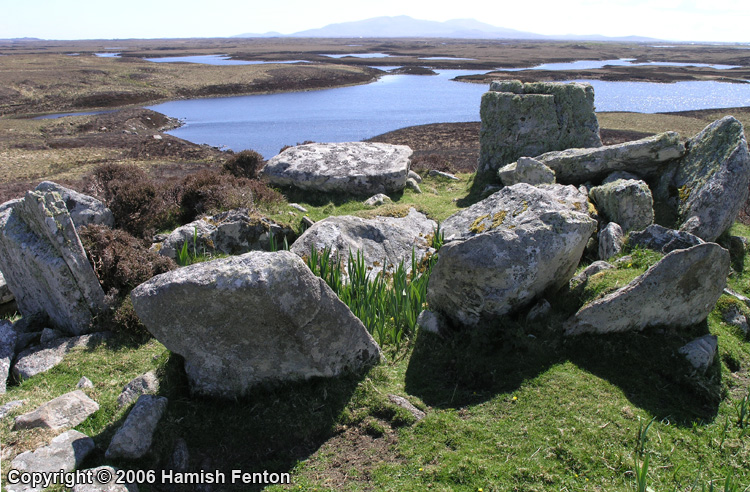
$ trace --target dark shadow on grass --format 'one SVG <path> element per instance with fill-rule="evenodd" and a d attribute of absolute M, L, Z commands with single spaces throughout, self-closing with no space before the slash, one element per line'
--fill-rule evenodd
<path fill-rule="evenodd" d="M 158 426 L 150 453 L 138 460 L 106 460 L 103 452 L 122 421 L 112 424 L 95 438 L 101 449 L 87 463 L 93 466 L 108 464 L 130 470 L 157 470 L 156 476 L 161 478 L 161 470 L 173 469 L 170 461 L 177 439 L 184 439 L 190 453 L 186 471 L 195 473 L 220 471 L 226 475 L 227 483 L 213 490 L 261 490 L 265 485 L 231 484 L 232 469 L 248 472 L 290 473 L 299 460 L 304 460 L 335 434 L 335 424 L 360 382 L 362 375 L 351 375 L 328 379 L 321 378 L 258 389 L 241 399 L 227 400 L 204 398 L 191 396 L 181 357 L 172 353 L 159 375 L 160 385 L 159 395 L 169 398 L 168 407 Z M 172 487 L 159 483 L 152 485 L 152 490 L 175 491 L 196 490 L 195 486 Z"/>
<path fill-rule="evenodd" d="M 559 328 L 567 316 L 560 312 L 544 326 L 527 323 L 523 317 L 514 318 L 508 317 L 475 328 L 456 330 L 443 339 L 431 334 L 419 334 L 405 377 L 406 392 L 420 397 L 428 405 L 440 408 L 458 408 L 483 402 L 500 393 L 512 393 L 525 382 L 547 371 L 551 366 L 567 361 L 621 388 L 634 405 L 662 418 L 667 418 L 678 425 L 692 426 L 692 422 L 713 420 L 718 412 L 721 387 L 720 367 L 717 360 L 705 378 L 688 376 L 693 370 L 687 361 L 677 353 L 678 348 L 692 339 L 708 332 L 706 323 L 678 332 L 654 329 L 623 334 L 564 337 Z"/>

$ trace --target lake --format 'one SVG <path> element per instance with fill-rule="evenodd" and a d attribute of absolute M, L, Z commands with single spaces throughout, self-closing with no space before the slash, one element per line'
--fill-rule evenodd
<path fill-rule="evenodd" d="M 296 144 L 304 141 L 331 142 L 357 141 L 408 126 L 432 123 L 479 121 L 480 96 L 487 90 L 488 85 L 457 82 L 450 79 L 459 75 L 477 73 L 469 70 L 438 70 L 438 76 L 386 75 L 371 84 L 315 91 L 174 101 L 148 107 L 156 111 L 182 120 L 185 125 L 168 133 L 193 142 L 237 150 L 254 149 L 267 158 L 276 155 L 283 146 Z M 595 89 L 597 111 L 629 111 L 650 113 L 715 108 L 750 106 L 750 84 L 736 84 L 707 81 L 666 84 L 635 82 L 588 81 Z"/>

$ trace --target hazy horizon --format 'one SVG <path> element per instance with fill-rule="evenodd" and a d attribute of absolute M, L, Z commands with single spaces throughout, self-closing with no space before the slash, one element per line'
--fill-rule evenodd
<path fill-rule="evenodd" d="M 210 3 L 194 0 L 156 2 L 141 0 L 132 0 L 127 3 L 80 0 L 61 2 L 54 0 L 9 0 L 0 23 L 0 38 L 38 38 L 50 40 L 190 38 L 230 37 L 238 34 L 276 32 L 286 35 L 335 23 L 357 21 L 374 17 L 407 15 L 416 19 L 442 21 L 457 19 L 475 19 L 494 26 L 546 35 L 571 35 L 640 36 L 675 41 L 749 43 L 750 2 L 735 0 L 571 0 L 567 2 L 541 0 L 531 9 L 521 2 L 500 2 L 488 7 L 486 2 L 467 0 L 459 4 L 420 0 L 408 3 L 392 0 L 383 0 L 376 5 L 340 0 L 326 0 L 316 3 L 293 0 L 257 3 L 238 0 L 216 0 Z"/>

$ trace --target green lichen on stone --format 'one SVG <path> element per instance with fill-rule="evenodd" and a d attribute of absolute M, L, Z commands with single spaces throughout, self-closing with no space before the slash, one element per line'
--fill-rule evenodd
<path fill-rule="evenodd" d="M 678 189 L 678 193 L 679 199 L 681 203 L 687 201 L 689 197 L 692 190 L 693 189 L 686 184 L 684 185 Z"/>
<path fill-rule="evenodd" d="M 494 229 L 498 227 L 502 224 L 506 217 L 507 213 L 507 211 L 503 210 L 499 212 L 498 212 L 493 216 L 493 220 L 491 228 Z"/>
<path fill-rule="evenodd" d="M 481 222 L 490 217 L 489 213 L 484 215 L 479 217 L 472 223 L 469 229 L 472 233 L 478 234 L 484 232 L 486 229 L 486 225 Z"/>

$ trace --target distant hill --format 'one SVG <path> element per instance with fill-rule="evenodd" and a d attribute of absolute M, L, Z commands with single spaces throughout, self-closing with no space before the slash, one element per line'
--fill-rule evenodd
<path fill-rule="evenodd" d="M 358 21 L 330 24 L 321 28 L 306 30 L 287 35 L 282 35 L 276 32 L 261 34 L 244 33 L 232 37 L 301 37 L 346 38 L 366 37 L 381 38 L 406 37 L 432 37 L 474 39 L 512 39 L 545 40 L 556 39 L 573 40 L 612 41 L 645 42 L 656 41 L 658 39 L 635 36 L 619 37 L 609 37 L 601 35 L 544 35 L 507 28 L 494 26 L 472 19 L 456 19 L 443 22 L 415 19 L 408 16 L 382 16 Z"/>

